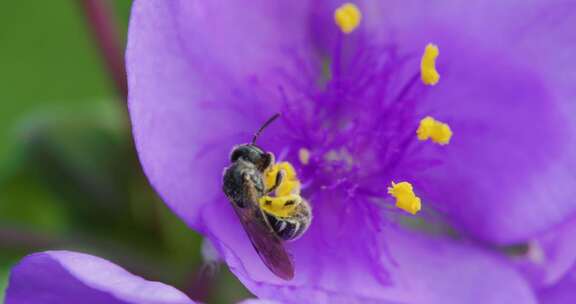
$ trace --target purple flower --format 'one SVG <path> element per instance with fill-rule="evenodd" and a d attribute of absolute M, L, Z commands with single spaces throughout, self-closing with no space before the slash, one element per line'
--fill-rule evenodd
<path fill-rule="evenodd" d="M 6 292 L 6 304 L 55 304 L 76 303 L 97 304 L 101 303 L 118 304 L 124 303 L 159 304 L 194 304 L 186 295 L 174 288 L 158 282 L 147 281 L 128 272 L 115 264 L 97 257 L 85 254 L 66 251 L 48 251 L 28 256 L 12 269 L 8 288 Z"/>
<path fill-rule="evenodd" d="M 576 66 L 573 56 L 576 46 L 576 3 L 556 1 L 358 1 L 359 12 L 347 11 L 335 21 L 335 11 L 343 1 L 174 1 L 134 1 L 127 54 L 131 119 L 138 152 L 148 178 L 165 201 L 188 225 L 206 236 L 239 279 L 257 296 L 292 303 L 379 303 L 384 301 L 407 303 L 534 303 L 537 291 L 559 282 L 576 259 L 568 238 L 575 214 L 576 150 L 574 112 Z M 285 244 L 296 266 L 294 279 L 286 282 L 272 274 L 261 262 L 221 189 L 222 171 L 228 165 L 231 147 L 247 142 L 260 124 L 277 111 L 283 116 L 260 137 L 257 145 L 294 165 L 302 186 L 301 195 L 311 203 L 315 220 L 302 238 Z M 392 206 L 396 198 L 398 206 L 413 213 L 422 208 L 414 217 Z M 506 254 L 504 248 L 515 248 L 522 244 L 520 253 Z M 388 189 L 394 181 L 403 187 Z"/>
<path fill-rule="evenodd" d="M 27 256 L 12 269 L 5 299 L 6 304 L 64 304 L 68 303 L 105 304 L 191 304 L 195 303 L 183 293 L 175 288 L 159 282 L 148 281 L 132 274 L 120 267 L 104 259 L 86 254 L 68 251 L 47 251 Z M 254 299 L 248 299 L 240 303 L 247 304 L 277 304 L 273 301 Z"/>

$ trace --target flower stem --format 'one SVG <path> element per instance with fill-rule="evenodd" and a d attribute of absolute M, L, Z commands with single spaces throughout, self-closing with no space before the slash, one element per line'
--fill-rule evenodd
<path fill-rule="evenodd" d="M 0 249 L 6 249 L 23 248 L 27 250 L 31 249 L 36 250 L 39 248 L 46 248 L 63 244 L 63 240 L 57 238 L 52 235 L 44 233 L 39 233 L 5 225 L 0 225 Z"/>
<path fill-rule="evenodd" d="M 127 81 L 124 60 L 123 44 L 122 44 L 118 28 L 119 28 L 111 3 L 106 0 L 81 0 L 79 2 L 90 30 L 99 48 L 101 54 L 104 60 L 108 70 L 123 101 L 127 101 Z"/>

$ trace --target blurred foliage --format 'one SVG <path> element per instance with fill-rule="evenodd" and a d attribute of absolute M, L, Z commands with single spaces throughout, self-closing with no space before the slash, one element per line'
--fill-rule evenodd
<path fill-rule="evenodd" d="M 210 303 L 232 303 L 250 295 L 225 268 L 203 263 L 201 253 L 202 238 L 187 227 L 161 203 L 143 176 L 132 145 L 124 102 L 119 99 L 88 28 L 78 0 L 54 0 L 50 1 L 20 1 L 4 2 L 0 15 L 0 80 L 2 84 L 0 99 L 2 106 L 0 113 L 0 299 L 7 283 L 10 267 L 25 255 L 37 251 L 52 249 L 78 250 L 110 259 L 136 274 L 173 285 L 197 299 Z M 126 32 L 131 1 L 111 1 L 116 11 L 121 34 Z"/>

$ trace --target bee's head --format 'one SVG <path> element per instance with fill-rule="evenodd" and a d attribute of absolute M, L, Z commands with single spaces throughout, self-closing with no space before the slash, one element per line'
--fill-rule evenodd
<path fill-rule="evenodd" d="M 234 148 L 231 154 L 231 160 L 233 163 L 241 158 L 245 161 L 252 163 L 262 172 L 270 166 L 274 161 L 273 154 L 264 151 L 256 145 L 256 141 L 261 132 L 271 123 L 278 118 L 280 113 L 275 114 L 266 121 L 255 134 L 250 144 L 245 144 L 234 147 Z"/>
<path fill-rule="evenodd" d="M 245 144 L 234 147 L 234 148 L 231 154 L 231 162 L 235 162 L 241 158 L 245 161 L 253 163 L 261 171 L 263 171 L 273 162 L 271 154 L 264 151 L 260 148 L 255 145 L 251 144 Z"/>

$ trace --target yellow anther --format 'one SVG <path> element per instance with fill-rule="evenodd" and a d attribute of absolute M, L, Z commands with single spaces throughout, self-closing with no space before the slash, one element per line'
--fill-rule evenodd
<path fill-rule="evenodd" d="M 392 182 L 391 187 L 388 188 L 388 193 L 393 196 L 396 200 L 396 207 L 401 209 L 414 215 L 421 209 L 421 201 L 419 197 L 414 194 L 412 185 L 408 182 L 404 182 L 396 183 Z"/>
<path fill-rule="evenodd" d="M 259 204 L 262 209 L 267 212 L 276 216 L 283 217 L 287 217 L 291 215 L 294 211 L 296 207 L 300 204 L 302 200 L 300 196 L 296 194 L 290 194 L 290 195 L 275 197 L 268 196 L 264 196 L 259 199 Z"/>
<path fill-rule="evenodd" d="M 345 3 L 336 9 L 334 13 L 334 18 L 335 22 L 339 27 L 343 33 L 348 34 L 355 30 L 360 23 L 362 18 L 362 15 L 360 11 L 357 6 L 351 3 Z"/>
<path fill-rule="evenodd" d="M 421 78 L 423 83 L 427 85 L 436 85 L 440 78 L 440 76 L 435 66 L 436 59 L 439 54 L 439 48 L 434 44 L 430 43 L 426 45 L 424 53 L 421 59 Z"/>
<path fill-rule="evenodd" d="M 304 148 L 300 148 L 298 152 L 299 162 L 300 160 L 301 164 L 306 165 L 309 163 L 310 157 L 310 152 L 308 149 Z"/>
<path fill-rule="evenodd" d="M 282 170 L 283 174 L 283 178 L 280 184 L 277 188 L 275 192 L 276 196 L 284 196 L 292 194 L 300 194 L 300 183 L 297 177 L 296 172 L 292 165 L 288 162 L 281 162 L 275 164 L 269 169 L 264 173 L 264 182 L 266 189 L 271 189 L 275 185 L 277 176 Z"/>
<path fill-rule="evenodd" d="M 417 136 L 419 140 L 424 141 L 430 138 L 433 142 L 441 145 L 445 145 L 449 143 L 451 138 L 453 134 L 448 124 L 438 121 L 431 117 L 427 116 L 420 121 L 420 124 L 417 130 Z"/>

